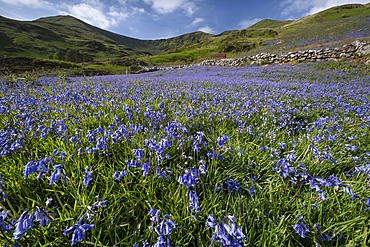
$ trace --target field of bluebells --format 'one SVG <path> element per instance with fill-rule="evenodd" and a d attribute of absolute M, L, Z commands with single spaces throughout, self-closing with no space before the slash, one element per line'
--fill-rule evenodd
<path fill-rule="evenodd" d="M 339 71 L 312 66 L 297 66 L 195 67 L 185 69 L 134 75 L 101 76 L 80 78 L 43 78 L 34 83 L 18 81 L 1 81 L 0 87 L 0 243 L 5 246 L 224 246 L 369 246 L 370 184 L 370 137 L 370 77 L 355 67 Z"/>

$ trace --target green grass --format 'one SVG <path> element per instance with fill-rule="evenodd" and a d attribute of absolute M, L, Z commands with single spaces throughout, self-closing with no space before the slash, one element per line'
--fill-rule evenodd
<path fill-rule="evenodd" d="M 264 19 L 255 24 L 250 27 L 250 29 L 259 29 L 263 28 L 274 29 L 282 26 L 291 22 L 293 22 L 289 20 L 287 21 L 281 21 L 268 19 Z"/>
<path fill-rule="evenodd" d="M 175 64 L 177 63 L 182 64 L 193 63 L 198 61 L 201 59 L 211 59 L 213 54 L 218 52 L 217 51 L 216 49 L 204 49 L 200 50 L 192 50 L 175 53 L 168 54 L 164 54 L 151 57 L 146 57 L 149 62 L 149 63 L 162 64 Z"/>
<path fill-rule="evenodd" d="M 348 4 L 350 5 L 344 5 L 331 8 L 327 10 L 325 10 L 315 15 L 315 17 L 311 19 L 310 23 L 323 22 L 331 21 L 331 20 L 347 18 L 353 16 L 357 16 L 361 15 L 366 16 L 370 14 L 370 9 L 365 6 L 360 4 L 358 5 L 352 4 L 354 5 Z"/>
<path fill-rule="evenodd" d="M 140 40 L 113 33 L 90 25 L 70 16 L 58 16 L 42 18 L 34 21 L 23 22 L 0 17 L 0 56 L 18 57 L 22 56 L 35 57 L 43 59 L 56 58 L 57 52 L 66 52 L 70 49 L 86 54 L 85 62 L 92 61 L 105 63 L 124 56 L 133 57 L 165 64 L 172 63 L 188 63 L 210 58 L 207 52 L 222 52 L 223 45 L 227 42 L 237 47 L 232 51 L 237 51 L 239 55 L 243 54 L 252 55 L 262 52 L 278 53 L 289 51 L 293 47 L 298 49 L 301 41 L 309 40 L 316 46 L 324 45 L 327 39 L 333 38 L 340 39 L 352 32 L 368 28 L 367 17 L 370 13 L 369 5 L 344 5 L 335 7 L 295 21 L 281 21 L 266 19 L 261 21 L 246 29 L 240 30 L 229 30 L 217 35 L 208 34 L 201 32 L 190 33 L 167 39 L 155 40 Z M 260 44 L 264 42 L 276 38 L 279 42 L 266 46 Z M 239 48 L 252 43 L 250 48 Z M 155 56 L 148 59 L 148 53 Z"/>
<path fill-rule="evenodd" d="M 169 214 L 176 225 L 169 237 L 172 243 L 181 246 L 210 246 L 214 229 L 204 226 L 210 213 L 218 223 L 232 211 L 236 224 L 245 233 L 245 246 L 314 246 L 316 242 L 323 246 L 369 246 L 368 227 L 369 212 L 364 214 L 368 195 L 367 174 L 354 172 L 353 167 L 369 164 L 368 150 L 370 130 L 363 125 L 368 124 L 368 67 L 344 63 L 318 63 L 313 65 L 231 68 L 200 67 L 130 76 L 87 77 L 78 79 L 65 77 L 53 80 L 8 81 L 0 84 L 1 108 L 0 123 L 1 139 L 9 133 L 9 146 L 22 136 L 22 147 L 5 156 L 0 156 L 0 172 L 6 184 L 0 183 L 9 199 L 0 201 L 0 206 L 9 212 L 8 220 L 18 217 L 27 209 L 33 210 L 37 206 L 48 212 L 55 225 L 39 226 L 39 221 L 18 241 L 22 246 L 70 246 L 71 233 L 63 237 L 63 231 L 77 222 L 97 200 L 107 200 L 107 206 L 89 211 L 92 218 L 86 223 L 95 225 L 76 246 L 132 246 L 146 239 L 152 246 L 158 237 L 150 228 L 153 224 L 148 213 L 150 208 L 161 209 L 162 215 Z M 351 184 L 353 192 L 363 199 L 352 199 L 343 191 L 343 187 L 321 187 L 328 201 L 319 200 L 318 195 L 308 182 L 298 176 L 296 184 L 277 174 L 273 161 L 281 160 L 293 150 L 296 158 L 288 164 L 302 175 L 301 164 L 311 176 L 326 179 L 333 174 L 345 184 Z M 137 159 L 132 150 L 141 147 L 144 151 L 144 163 L 147 159 L 152 167 L 149 175 L 143 176 L 140 168 L 126 168 L 127 174 L 120 180 L 113 179 L 114 172 L 124 170 L 128 161 Z M 208 172 L 202 175 L 195 186 L 188 189 L 177 181 L 187 167 L 198 168 L 202 159 Z M 155 172 L 157 161 L 155 152 L 150 150 L 148 140 L 153 140 L 158 144 L 164 137 L 172 144 L 164 148 L 163 159 L 158 167 L 164 172 L 167 167 L 172 171 L 168 179 L 159 177 Z M 23 178 L 26 163 L 53 156 L 53 162 L 48 164 L 49 171 L 37 180 L 37 173 Z M 188 211 L 189 199 L 185 194 L 194 189 L 199 197 L 200 212 Z M 57 164 L 65 166 L 60 173 L 67 175 L 69 181 L 48 184 Z M 302 239 L 292 228 L 301 214 L 309 231 Z M 85 147 L 96 147 L 100 141 L 107 142 L 109 154 L 88 153 Z M 329 160 L 316 157 L 310 149 L 313 144 L 323 154 L 330 149 L 330 155 L 338 161 L 335 165 Z M 87 166 L 93 167 L 92 180 L 87 187 L 83 185 L 83 177 Z M 195 138 L 201 130 L 203 135 L 199 153 L 192 150 Z M 228 189 L 224 181 L 230 178 L 237 181 L 239 192 Z M 220 148 L 215 144 L 220 135 L 228 135 L 231 139 Z M 13 231 L 0 234 L 1 245 L 8 238 L 13 245 Z M 332 241 L 321 241 L 319 236 L 328 233 Z M 111 144 L 113 133 L 121 133 L 115 144 Z M 356 151 L 346 151 L 346 145 L 357 145 Z M 47 198 L 54 199 L 47 210 L 45 203 Z M 223 158 L 209 156 L 207 152 L 217 153 Z M 359 108 L 365 111 L 365 116 L 357 116 Z M 320 234 L 312 224 L 317 224 L 322 230 Z M 281 158 L 271 157 L 275 150 Z M 79 141 L 71 142 L 70 137 L 77 137 Z M 280 148 L 280 142 L 286 143 L 286 148 Z M 250 185 L 257 191 L 252 196 Z M 310 204 L 317 204 L 318 208 L 312 209 Z M 88 133 L 96 137 L 90 141 Z M 333 142 L 328 136 L 336 136 Z M 103 132 L 96 130 L 101 125 Z M 164 107 L 158 105 L 163 101 Z"/>

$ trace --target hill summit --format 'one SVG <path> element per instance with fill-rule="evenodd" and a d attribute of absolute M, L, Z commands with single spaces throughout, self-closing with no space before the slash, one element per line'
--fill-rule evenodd
<path fill-rule="evenodd" d="M 91 25 L 71 16 L 56 16 L 41 18 L 34 21 L 18 21 L 6 18 L 0 16 L 0 56 L 17 57 L 17 56 L 53 59 L 69 61 L 78 63 L 83 62 L 108 62 L 121 57 L 127 57 L 140 58 L 156 64 L 169 63 L 194 63 L 211 57 L 215 53 L 224 53 L 228 56 L 252 55 L 263 52 L 282 53 L 292 50 L 326 46 L 336 46 L 353 41 L 354 39 L 370 37 L 370 3 L 366 4 L 350 4 L 338 6 L 295 20 L 282 21 L 265 19 L 245 29 L 226 31 L 217 35 L 200 32 L 194 32 L 167 39 L 151 40 L 141 40 L 114 33 Z"/>

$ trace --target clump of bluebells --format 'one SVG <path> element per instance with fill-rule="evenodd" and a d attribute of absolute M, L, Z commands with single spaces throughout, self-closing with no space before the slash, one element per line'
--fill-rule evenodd
<path fill-rule="evenodd" d="M 172 232 L 172 230 L 176 228 L 176 224 L 170 219 L 172 215 L 164 215 L 161 221 L 161 211 L 158 209 L 150 209 L 149 213 L 150 217 L 151 222 L 152 221 L 153 225 L 149 227 L 150 231 L 155 232 L 157 236 L 157 242 L 152 246 L 156 247 L 158 246 L 169 247 L 171 246 L 171 242 L 169 236 Z M 147 241 L 143 241 L 143 246 L 148 246 L 148 242 Z"/>
<path fill-rule="evenodd" d="M 240 227 L 237 226 L 235 222 L 235 218 L 232 213 L 231 213 L 218 223 L 215 219 L 213 214 L 210 214 L 207 219 L 206 224 L 207 227 L 211 227 L 213 230 L 213 234 L 211 240 L 211 246 L 216 242 L 220 243 L 220 245 L 225 247 L 228 246 L 244 246 L 243 239 L 245 239 L 245 235 L 240 228 Z M 230 224 L 225 223 L 226 219 L 229 223 Z"/>
<path fill-rule="evenodd" d="M 239 246 L 249 242 L 259 246 L 271 246 L 271 235 L 282 245 L 348 245 L 353 239 L 370 246 L 366 231 L 366 218 L 369 213 L 370 169 L 370 106 L 368 69 L 351 65 L 349 70 L 328 69 L 328 64 L 323 63 L 312 66 L 247 66 L 238 68 L 193 66 L 185 69 L 142 74 L 75 78 L 40 78 L 37 85 L 30 85 L 19 80 L 11 85 L 0 80 L 0 242 L 7 245 L 78 245 L 85 241 L 87 245 L 117 246 L 138 243 L 143 246 L 205 245 Z M 158 208 L 169 214 L 162 215 Z"/>

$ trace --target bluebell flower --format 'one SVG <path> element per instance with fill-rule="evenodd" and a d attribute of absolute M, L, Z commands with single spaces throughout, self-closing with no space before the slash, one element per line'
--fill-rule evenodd
<path fill-rule="evenodd" d="M 296 157 L 293 153 L 296 151 L 292 150 L 294 151 L 289 151 L 288 155 L 286 156 L 286 160 L 289 162 L 291 162 L 295 160 L 296 158 Z"/>
<path fill-rule="evenodd" d="M 150 167 L 151 167 L 148 161 L 144 162 L 141 169 L 143 170 L 143 175 L 141 176 L 145 176 L 149 174 L 150 172 Z"/>
<path fill-rule="evenodd" d="M 54 170 L 51 176 L 48 178 L 50 179 L 50 183 L 48 184 L 52 185 L 53 183 L 57 183 L 59 178 L 62 176 L 62 168 L 65 166 L 61 165 L 57 165 L 53 166 L 53 168 Z"/>
<path fill-rule="evenodd" d="M 170 219 L 170 215 L 165 215 L 163 220 L 161 221 L 159 225 L 159 229 L 160 233 L 164 236 L 170 235 L 172 230 L 176 227 L 176 224 Z"/>
<path fill-rule="evenodd" d="M 114 171 L 116 172 L 111 176 L 114 178 L 119 181 L 121 180 L 121 178 L 127 175 L 127 173 L 125 169 L 123 169 L 123 171 L 122 169 L 118 175 L 118 171 Z"/>
<path fill-rule="evenodd" d="M 278 143 L 278 144 L 280 148 L 281 149 L 285 149 L 286 148 L 286 144 L 283 142 L 282 142 Z"/>
<path fill-rule="evenodd" d="M 249 189 L 250 193 L 252 197 L 255 195 L 256 191 L 253 187 L 252 184 Z"/>
<path fill-rule="evenodd" d="M 104 134 L 104 129 L 100 126 L 96 129 L 95 130 L 95 131 L 102 134 L 103 132 Z"/>
<path fill-rule="evenodd" d="M 366 200 L 364 203 L 367 207 L 368 206 L 365 210 L 364 212 L 366 213 L 367 210 L 370 210 L 370 199 L 368 196 Z"/>
<path fill-rule="evenodd" d="M 228 190 L 239 192 L 241 192 L 241 191 L 237 182 L 234 180 L 230 178 L 229 179 L 225 179 L 224 182 L 224 184 L 226 184 Z"/>
<path fill-rule="evenodd" d="M 149 211 L 149 215 L 151 216 L 150 220 L 156 224 L 160 223 L 159 222 L 159 216 L 161 213 L 162 212 L 158 209 L 159 210 L 151 209 Z"/>
<path fill-rule="evenodd" d="M 81 224 L 81 222 L 79 221 L 75 223 L 75 224 L 68 228 L 64 230 L 64 236 L 66 236 L 71 232 L 73 231 L 71 241 L 70 239 L 71 245 L 71 246 L 83 241 L 85 234 L 88 230 L 92 231 L 94 226 L 92 223 L 92 225 L 86 224 L 88 223 Z"/>
<path fill-rule="evenodd" d="M 120 118 L 116 115 L 114 115 L 113 120 L 115 122 L 119 122 L 120 120 Z"/>
<path fill-rule="evenodd" d="M 303 216 L 301 216 L 297 219 L 298 223 L 294 225 L 293 226 L 292 224 L 293 228 L 297 234 L 299 234 L 301 238 L 305 238 L 305 233 L 309 232 L 309 229 L 305 226 L 303 222 L 300 221 L 303 220 Z"/>
<path fill-rule="evenodd" d="M 46 157 L 37 161 L 31 161 L 27 163 L 24 167 L 24 171 L 23 172 L 25 178 L 28 178 L 28 176 L 34 173 L 39 172 L 39 174 L 37 178 L 41 178 L 43 174 L 48 172 L 50 170 L 45 166 L 48 165 L 52 160 L 52 158 Z"/>
<path fill-rule="evenodd" d="M 207 171 L 205 166 L 206 165 L 202 164 L 199 166 L 199 170 L 201 174 L 206 174 Z"/>
<path fill-rule="evenodd" d="M 140 161 L 144 156 L 144 150 L 139 148 L 135 149 L 132 150 L 136 158 Z"/>
<path fill-rule="evenodd" d="M 226 217 L 219 223 L 215 220 L 213 215 L 211 214 L 207 217 L 206 226 L 209 227 L 214 228 L 214 233 L 211 239 L 211 247 L 215 241 L 219 242 L 222 246 L 244 246 L 244 244 L 242 240 L 245 239 L 245 236 L 241 229 L 235 224 L 235 220 L 233 215 L 231 214 L 230 214 Z M 229 221 L 229 225 L 228 225 L 224 222 L 227 218 Z"/>
<path fill-rule="evenodd" d="M 180 175 L 178 181 L 180 184 L 184 185 L 188 188 L 196 185 L 196 180 L 199 180 L 198 173 L 197 169 L 190 167 L 186 169 L 185 168 L 185 173 L 184 175 Z"/>
<path fill-rule="evenodd" d="M 159 110 L 160 109 L 163 109 L 164 107 L 164 101 L 161 101 L 158 105 Z"/>
<path fill-rule="evenodd" d="M 195 191 L 194 190 L 190 190 L 188 194 L 189 198 L 189 204 L 187 208 L 187 209 L 191 209 L 194 212 L 199 212 L 200 210 L 199 211 L 198 199 L 199 199 Z"/>
<path fill-rule="evenodd" d="M 204 224 L 208 227 L 211 227 L 212 228 L 216 226 L 217 224 L 217 222 L 216 222 L 213 214 L 209 214 L 208 218 L 207 216 L 206 224 Z"/>
<path fill-rule="evenodd" d="M 330 236 L 326 233 L 322 233 L 322 231 L 321 230 L 317 224 L 313 224 L 313 225 L 315 229 L 319 234 L 321 240 L 324 241 L 330 241 L 332 240 Z"/>
<path fill-rule="evenodd" d="M 83 185 L 87 188 L 89 186 L 89 182 L 93 179 L 92 178 L 91 176 L 93 172 L 92 167 L 88 166 L 84 168 L 86 169 L 85 170 L 84 174 L 85 173 L 83 177 Z"/>
<path fill-rule="evenodd" d="M 221 135 L 223 136 L 219 136 L 216 141 L 216 145 L 220 148 L 226 143 L 228 143 L 230 141 L 230 137 L 226 135 Z"/>
<path fill-rule="evenodd" d="M 31 215 L 28 214 L 28 210 L 26 210 L 20 217 L 18 220 L 18 221 L 15 226 L 15 230 L 13 234 L 13 239 L 17 240 L 18 239 L 24 236 L 27 230 L 31 229 L 34 225 L 33 222 L 35 214 L 32 213 Z"/>
<path fill-rule="evenodd" d="M 7 186 L 5 180 L 4 180 L 2 175 L 0 172 L 0 184 L 3 186 L 0 186 L 0 193 L 5 201 L 7 197 L 7 196 L 6 192 L 2 190 L 5 189 L 3 188 Z"/>
<path fill-rule="evenodd" d="M 347 184 L 345 185 L 347 186 L 343 186 L 343 192 L 349 194 L 352 200 L 353 199 L 361 199 L 361 197 L 357 195 L 355 195 L 350 187 L 353 185 Z"/>
<path fill-rule="evenodd" d="M 10 232 L 13 228 L 11 224 L 8 224 L 8 211 L 3 210 L 3 211 L 0 212 L 0 230 L 1 230 L 5 233 L 10 233 Z M 15 219 L 13 219 L 11 223 L 14 225 L 15 223 Z"/>

